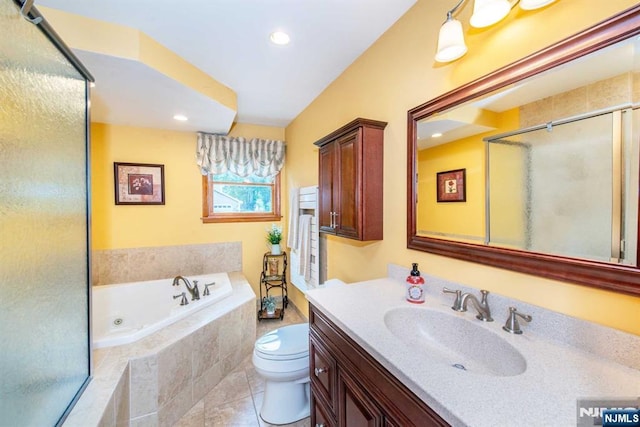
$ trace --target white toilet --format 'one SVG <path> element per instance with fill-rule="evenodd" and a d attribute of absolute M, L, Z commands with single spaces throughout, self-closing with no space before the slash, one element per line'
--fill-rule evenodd
<path fill-rule="evenodd" d="M 310 416 L 309 381 L 309 327 L 308 323 L 287 326 L 274 330 L 260 337 L 255 343 L 253 355 L 253 364 L 258 374 L 265 379 L 265 390 L 260 415 L 265 422 L 272 424 L 289 424 Z"/>

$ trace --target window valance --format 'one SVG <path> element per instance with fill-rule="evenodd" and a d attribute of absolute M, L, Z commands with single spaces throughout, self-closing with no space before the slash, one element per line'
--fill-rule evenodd
<path fill-rule="evenodd" d="M 246 177 L 252 175 L 263 177 L 274 176 L 278 174 L 284 164 L 285 158 L 285 141 L 259 139 L 255 138 L 248 140 L 242 137 L 233 137 L 199 132 L 197 139 L 196 160 L 202 175 L 215 174 L 230 172 L 241 177 Z"/>

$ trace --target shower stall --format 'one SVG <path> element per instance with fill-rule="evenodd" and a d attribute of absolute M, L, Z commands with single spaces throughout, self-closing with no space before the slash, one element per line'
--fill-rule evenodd
<path fill-rule="evenodd" d="M 32 5 L 33 1 L 0 0 L 0 379 L 0 426 L 60 426 L 89 381 L 91 372 L 89 257 L 88 82 L 93 79 Z"/>
<path fill-rule="evenodd" d="M 628 105 L 584 114 L 559 121 L 485 138 L 487 151 L 487 213 L 487 239 L 486 244 L 552 254 L 636 266 L 638 234 L 637 223 L 638 213 L 639 133 L 640 111 L 636 106 Z"/>

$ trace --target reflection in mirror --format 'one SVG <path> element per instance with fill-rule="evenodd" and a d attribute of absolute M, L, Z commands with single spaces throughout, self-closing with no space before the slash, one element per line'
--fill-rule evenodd
<path fill-rule="evenodd" d="M 622 283 L 640 283 L 638 267 L 638 225 L 640 145 L 640 43 L 636 37 L 630 37 L 554 68 L 544 67 L 544 56 L 535 59 L 542 62 L 543 72 L 517 82 L 519 66 L 526 70 L 526 61 L 505 68 L 515 76 L 503 86 L 499 72 L 450 93 L 410 111 L 410 165 L 413 169 L 408 181 L 413 206 L 409 207 L 408 247 L 571 281 L 609 288 L 603 275 L 609 264 L 621 274 Z M 464 181 L 446 188 L 438 173 L 464 169 Z M 457 184 L 466 191 L 464 202 L 452 203 L 439 197 L 443 191 L 455 191 Z M 611 281 L 612 289 L 640 294 L 640 286 L 623 289 Z M 637 33 L 639 7 L 634 7 L 632 34 Z M 586 269 L 573 276 L 569 266 Z M 489 92 L 483 96 L 474 97 L 474 90 Z M 570 44 L 562 48 L 575 57 Z M 590 269 L 603 270 L 592 278 Z M 563 263 L 562 267 L 552 266 L 554 261 Z M 538 271 L 548 266 L 551 272 Z M 594 263 L 584 265 L 579 259 Z"/>
<path fill-rule="evenodd" d="M 418 234 L 571 257 L 636 265 L 638 170 L 638 121 L 633 119 L 634 96 L 639 75 L 634 68 L 638 42 L 634 39 L 623 42 L 488 96 L 427 118 L 418 122 Z M 442 183 L 434 181 L 437 173 L 448 168 L 466 169 L 466 204 L 447 204 L 432 195 Z"/>

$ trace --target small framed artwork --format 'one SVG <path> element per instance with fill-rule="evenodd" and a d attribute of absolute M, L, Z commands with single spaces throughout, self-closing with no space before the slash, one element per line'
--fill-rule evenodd
<path fill-rule="evenodd" d="M 164 186 L 164 165 L 156 164 L 126 163 L 122 163 L 114 162 L 115 198 L 116 205 L 165 205 Z"/>
<path fill-rule="evenodd" d="M 458 169 L 447 171 L 437 173 L 437 202 L 466 202 L 466 169 Z"/>

